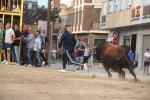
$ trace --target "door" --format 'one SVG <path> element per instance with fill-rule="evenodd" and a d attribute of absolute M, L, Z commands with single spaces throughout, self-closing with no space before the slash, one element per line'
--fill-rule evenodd
<path fill-rule="evenodd" d="M 131 48 L 134 54 L 135 54 L 136 54 L 136 43 L 137 35 L 135 34 L 132 35 L 131 44 Z M 135 55 L 134 55 L 134 59 L 135 59 Z"/>

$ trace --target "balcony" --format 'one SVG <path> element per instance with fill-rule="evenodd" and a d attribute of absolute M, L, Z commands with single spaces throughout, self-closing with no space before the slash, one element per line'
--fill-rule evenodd
<path fill-rule="evenodd" d="M 54 29 L 60 29 L 61 25 L 61 23 L 55 23 L 54 25 Z"/>
<path fill-rule="evenodd" d="M 104 1 L 102 0 L 92 0 L 92 3 L 102 3 Z"/>
<path fill-rule="evenodd" d="M 90 30 L 100 30 L 100 21 L 93 21 L 91 24 Z"/>

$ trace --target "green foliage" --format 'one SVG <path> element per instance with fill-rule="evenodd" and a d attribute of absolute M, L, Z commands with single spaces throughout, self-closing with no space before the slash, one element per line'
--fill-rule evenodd
<path fill-rule="evenodd" d="M 41 6 L 41 8 L 38 4 L 37 6 L 37 2 L 25 2 L 24 5 L 24 15 L 23 22 L 26 24 L 33 24 L 31 25 L 36 24 L 38 24 L 38 21 L 41 20 L 47 21 L 47 17 L 48 9 L 44 7 L 46 6 Z M 55 21 L 55 19 L 59 17 L 59 14 L 61 10 L 59 7 L 54 7 L 55 8 L 51 8 L 51 21 Z M 53 7 L 53 5 L 55 4 L 50 5 Z"/>

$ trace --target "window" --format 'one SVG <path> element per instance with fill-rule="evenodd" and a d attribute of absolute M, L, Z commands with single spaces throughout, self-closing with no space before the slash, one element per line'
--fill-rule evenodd
<path fill-rule="evenodd" d="M 108 10 L 109 13 L 113 12 L 113 0 L 110 0 L 109 3 L 109 12 Z"/>
<path fill-rule="evenodd" d="M 131 0 L 127 0 L 127 8 L 131 8 Z"/>
<path fill-rule="evenodd" d="M 114 5 L 115 3 L 114 9 L 115 7 L 114 11 L 118 11 L 118 0 L 114 0 Z"/>
<path fill-rule="evenodd" d="M 96 46 L 102 43 L 105 43 L 106 41 L 106 39 L 94 39 L 94 46 Z"/>
<path fill-rule="evenodd" d="M 103 5 L 103 15 L 106 15 L 107 14 L 106 9 L 107 11 L 107 2 L 104 2 Z"/>
<path fill-rule="evenodd" d="M 124 46 L 130 46 L 130 36 L 124 36 Z"/>
<path fill-rule="evenodd" d="M 125 0 L 122 0 L 121 3 L 121 10 L 124 10 L 125 8 Z"/>

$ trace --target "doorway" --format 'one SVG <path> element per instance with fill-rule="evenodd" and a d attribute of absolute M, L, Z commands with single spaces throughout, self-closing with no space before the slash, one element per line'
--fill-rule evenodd
<path fill-rule="evenodd" d="M 136 52 L 136 45 L 137 35 L 135 34 L 132 35 L 131 44 L 131 48 L 134 54 L 137 53 Z M 134 59 L 135 59 L 135 55 L 134 55 Z"/>

